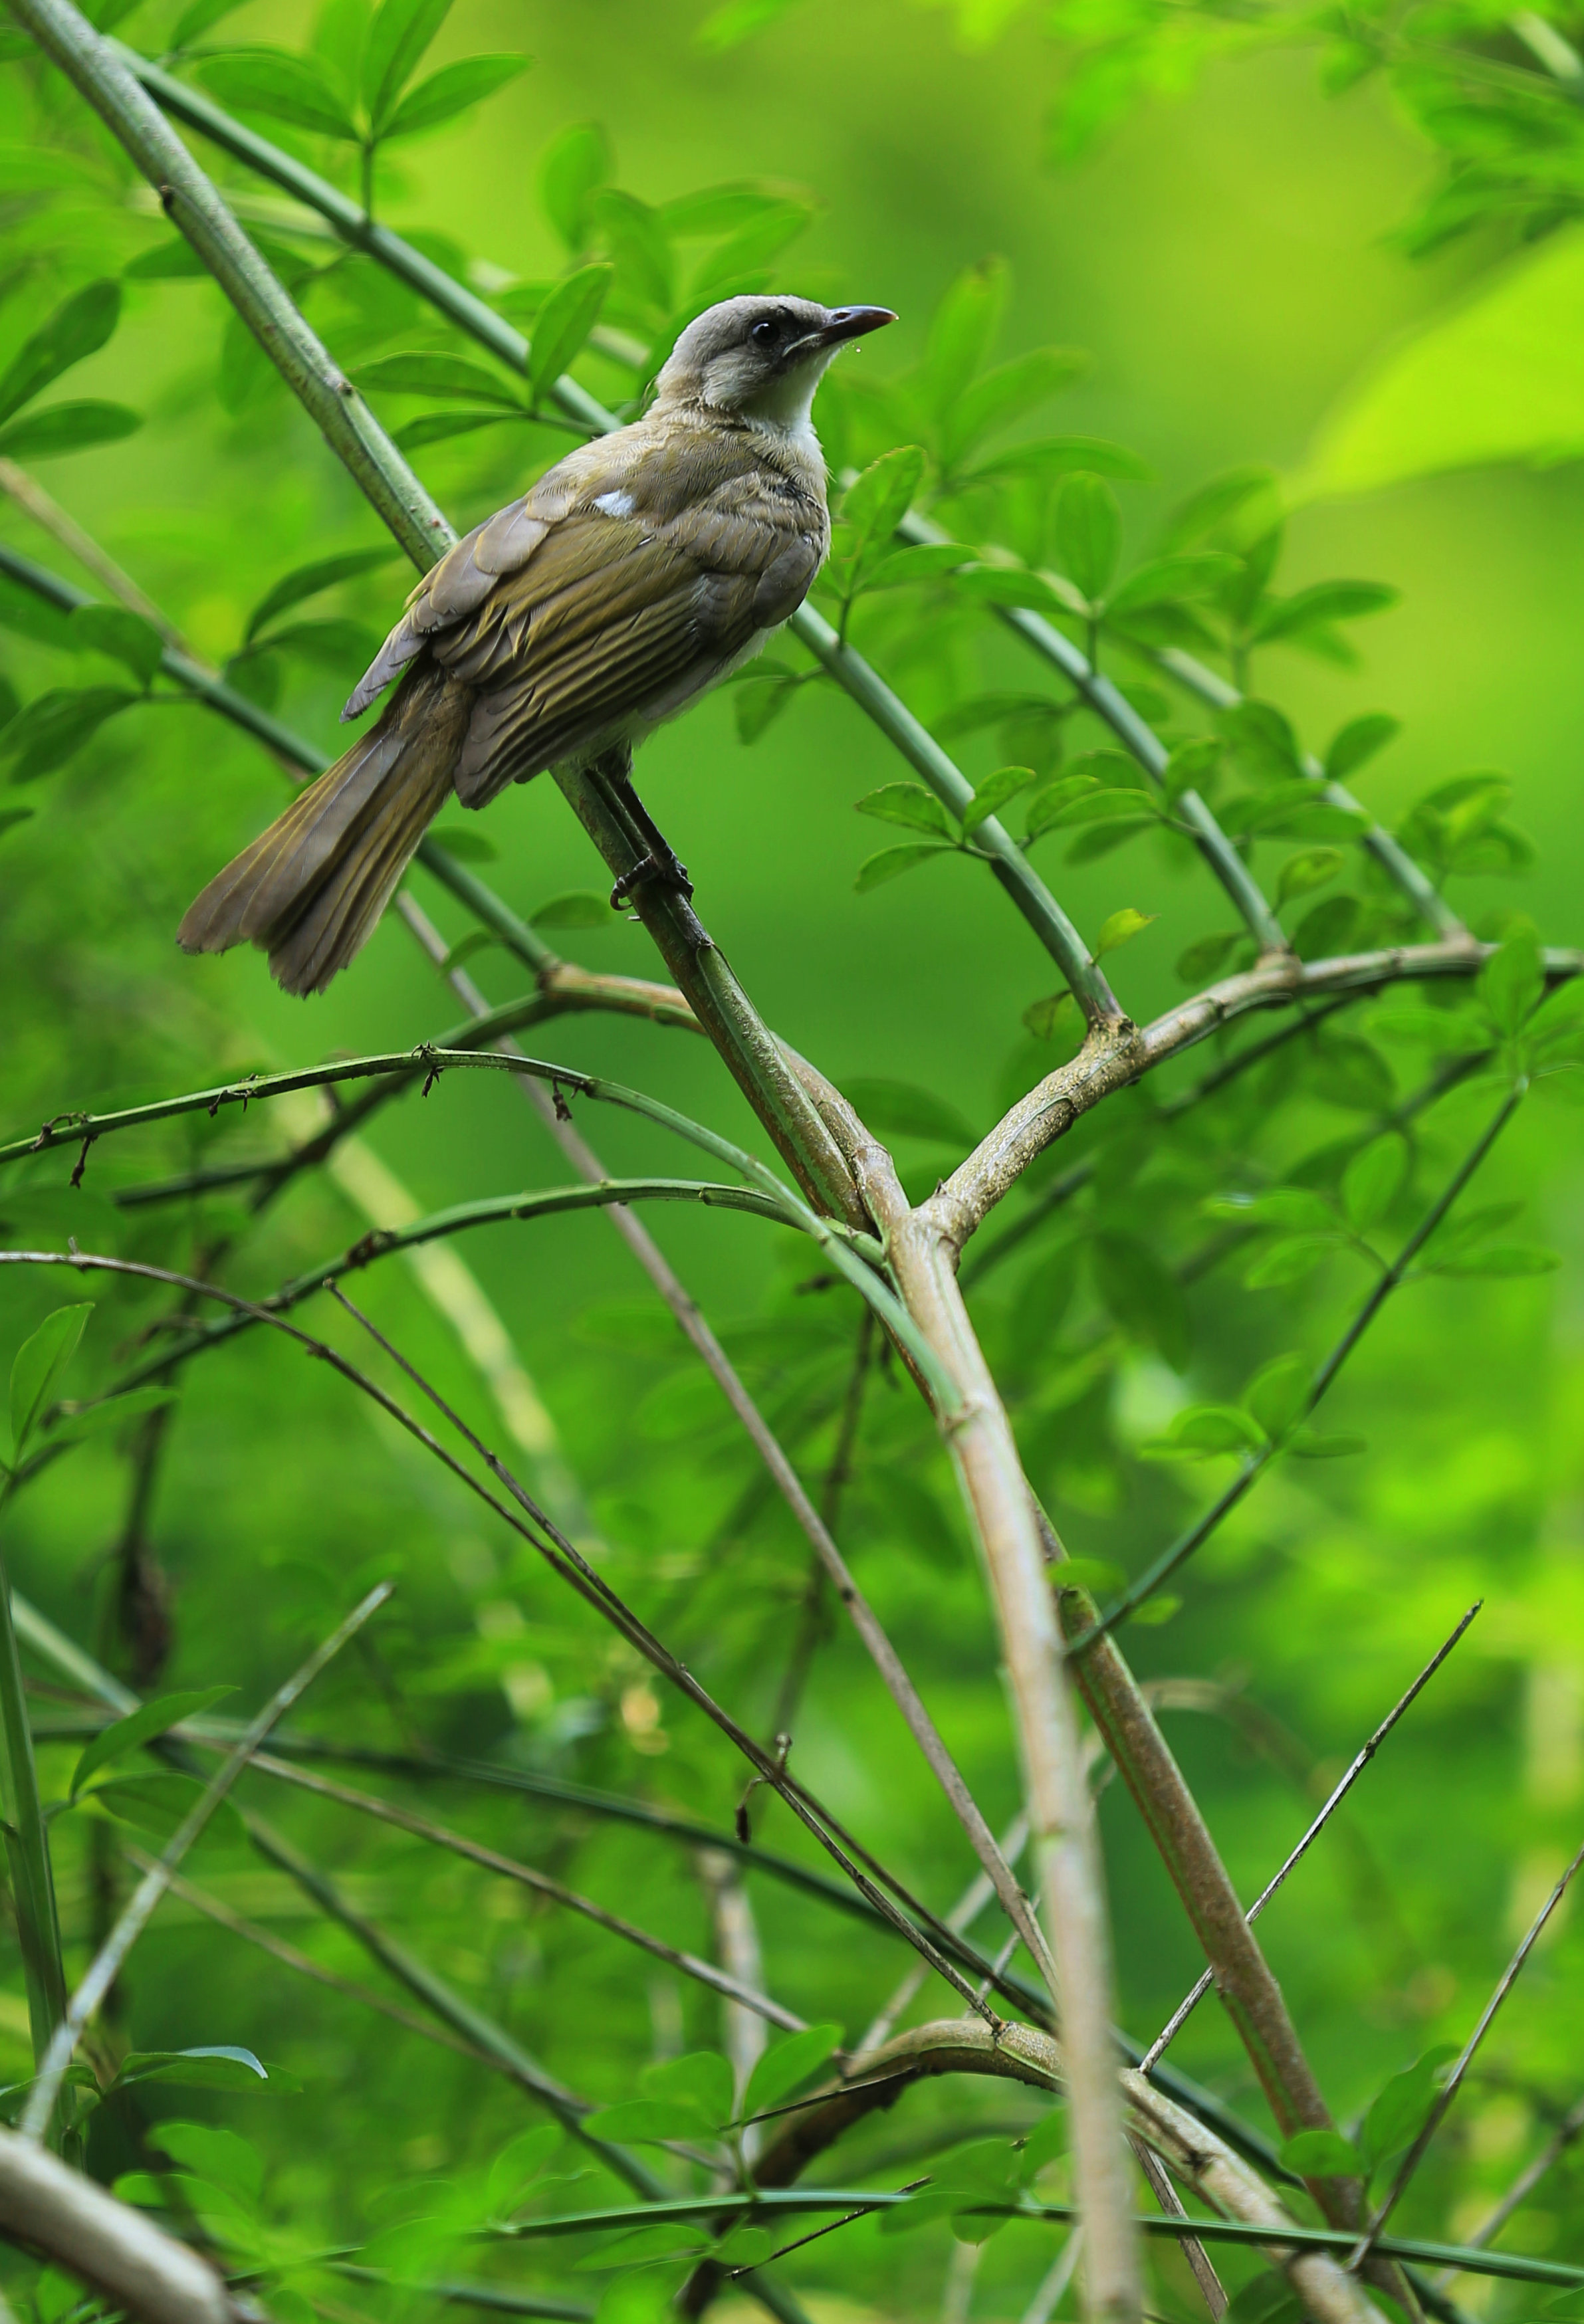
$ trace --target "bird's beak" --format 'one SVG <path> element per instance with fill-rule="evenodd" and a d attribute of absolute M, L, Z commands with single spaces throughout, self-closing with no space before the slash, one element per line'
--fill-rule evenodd
<path fill-rule="evenodd" d="M 894 311 L 877 306 L 855 306 L 831 310 L 827 324 L 803 337 L 785 351 L 786 355 L 794 360 L 815 352 L 833 348 L 897 320 Z"/>

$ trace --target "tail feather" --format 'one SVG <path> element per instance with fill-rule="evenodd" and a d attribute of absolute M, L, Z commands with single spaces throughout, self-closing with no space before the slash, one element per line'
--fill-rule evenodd
<path fill-rule="evenodd" d="M 218 952 L 248 939 L 268 952 L 272 974 L 294 995 L 321 991 L 366 941 L 433 817 L 449 794 L 471 706 L 468 691 L 431 668 L 408 678 L 375 728 L 292 802 L 282 816 L 210 882 L 184 916 L 177 940 L 189 952 Z"/>

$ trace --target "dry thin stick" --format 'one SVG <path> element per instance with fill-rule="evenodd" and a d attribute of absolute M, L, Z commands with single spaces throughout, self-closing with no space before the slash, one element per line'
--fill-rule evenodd
<path fill-rule="evenodd" d="M 382 1821 L 459 1856 L 563 1905 L 720 1993 L 726 1999 L 792 2033 L 805 2030 L 807 2022 L 745 1982 L 638 1928 L 544 1874 L 395 1804 L 260 1752 L 254 1762 L 260 1772 Z"/>
<path fill-rule="evenodd" d="M 64 2075 L 88 2020 L 100 2005 L 170 1885 L 171 1877 L 270 1731 L 293 1707 L 332 1659 L 394 1592 L 394 1582 L 378 1583 L 281 1687 L 249 1726 L 173 1834 L 161 1856 L 127 1904 L 85 1975 L 47 2049 L 19 2128 L 25 2138 L 41 2140 L 52 2116 Z"/>
<path fill-rule="evenodd" d="M 1547 1923 L 1584 1860 L 1582 1845 L 1563 1872 L 1514 1954 L 1433 2105 L 1422 2128 L 1405 2156 L 1381 2206 L 1347 2263 L 1350 2271 L 1357 2272 L 1369 2254 L 1449 2109 L 1486 2033 L 1505 2000 Z"/>
<path fill-rule="evenodd" d="M 1482 1600 L 1473 1604 L 1354 1758 L 1298 1843 L 1249 1908 L 1245 1919 L 1253 1923 L 1320 1834 L 1383 1742 L 1453 1650 L 1482 1607 Z M 1149 2073 L 1214 1981 L 1212 1970 L 1207 1968 L 1140 2061 L 1139 2071 Z"/>
<path fill-rule="evenodd" d="M 1213 2324 L 1219 2324 L 1228 2304 L 1227 2296 L 1200 2238 L 1186 2232 L 1180 2237 L 1180 2247 L 1204 2299 Z M 1129 2143 L 1163 2214 L 1187 2221 L 1189 2216 L 1162 2161 L 1142 2139 L 1133 2135 Z"/>

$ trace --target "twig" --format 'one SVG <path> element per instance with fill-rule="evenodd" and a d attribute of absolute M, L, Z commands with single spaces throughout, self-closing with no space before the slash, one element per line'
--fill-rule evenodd
<path fill-rule="evenodd" d="M 1381 1745 L 1460 1640 L 1484 1603 L 1480 1600 L 1472 1605 L 1356 1756 L 1302 1836 L 1246 1912 L 1249 1923 L 1257 1918 L 1313 1843 Z M 1139 2071 L 1149 2073 L 1212 1984 L 1213 1971 L 1207 1969 L 1163 2029 L 1140 2062 Z"/>
<path fill-rule="evenodd" d="M 1490 2243 L 1561 2157 L 1584 2132 L 1584 2098 L 1579 2099 L 1568 2112 L 1540 2152 L 1524 2169 L 1487 2217 L 1466 2239 L 1468 2246 L 1479 2248 Z M 1436 2288 L 1442 2291 L 1454 2280 L 1459 2270 L 1449 2267 L 1436 2280 Z"/>
<path fill-rule="evenodd" d="M 0 1733 L 5 1744 L 0 1769 L 0 1804 L 4 1810 L 5 1850 L 26 1990 L 31 2043 L 35 2067 L 42 2067 L 55 2029 L 66 2012 L 67 1992 L 51 1857 L 40 1794 L 13 1612 L 11 1585 L 4 1552 L 0 1549 Z M 0 1488 L 0 1520 L 19 1481 L 13 1472 Z"/>
<path fill-rule="evenodd" d="M 897 2021 L 922 1988 L 924 1973 L 917 1965 L 909 1969 L 874 2018 L 857 2045 L 857 2052 L 864 2054 L 880 2048 L 888 2041 Z M 995 1891 L 987 1875 L 982 1872 L 967 1887 L 947 1917 L 947 1925 L 955 1931 L 967 1931 Z M 1009 1865 L 1014 1865 L 1028 1841 L 1027 1816 L 1020 1814 L 1004 1835 L 1000 1849 Z"/>
<path fill-rule="evenodd" d="M 1514 1954 L 1434 2102 L 1422 2127 L 1402 2162 L 1385 2196 L 1348 2261 L 1350 2270 L 1357 2271 L 1378 2245 L 1382 2230 L 1413 2176 L 1451 2105 L 1479 2046 L 1521 1972 L 1535 1943 L 1584 1860 L 1582 1845 L 1556 1883 Z"/>
<path fill-rule="evenodd" d="M 1227 2296 L 1200 2238 L 1186 2232 L 1181 2236 L 1180 2247 L 1204 2299 L 1213 2324 L 1219 2324 L 1228 2304 Z M 1135 2155 L 1164 2215 L 1187 2222 L 1189 2216 L 1175 2190 L 1166 2168 L 1143 2139 L 1135 2136 L 1131 2141 Z"/>
<path fill-rule="evenodd" d="M 53 2114 L 63 2078 L 83 2032 L 166 1892 L 170 1878 L 271 1730 L 298 1702 L 338 1652 L 390 1597 L 395 1585 L 388 1581 L 376 1585 L 277 1691 L 247 1729 L 178 1827 L 155 1864 L 129 1901 L 87 1971 L 50 2043 L 21 2121 L 23 2136 L 41 2139 Z"/>
<path fill-rule="evenodd" d="M 151 623 L 169 647 L 182 650 L 180 634 L 134 582 L 29 473 L 9 458 L 0 457 L 0 488 L 38 525 L 51 535 L 116 599 Z"/>

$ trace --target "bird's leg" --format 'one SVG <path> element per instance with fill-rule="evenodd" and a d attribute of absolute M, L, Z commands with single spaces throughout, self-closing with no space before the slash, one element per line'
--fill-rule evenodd
<path fill-rule="evenodd" d="M 653 881 L 672 888 L 687 902 L 694 892 L 686 870 L 639 798 L 632 782 L 630 748 L 622 744 L 602 755 L 597 765 L 646 844 L 646 853 L 614 883 L 610 901 L 616 908 L 640 885 Z"/>

